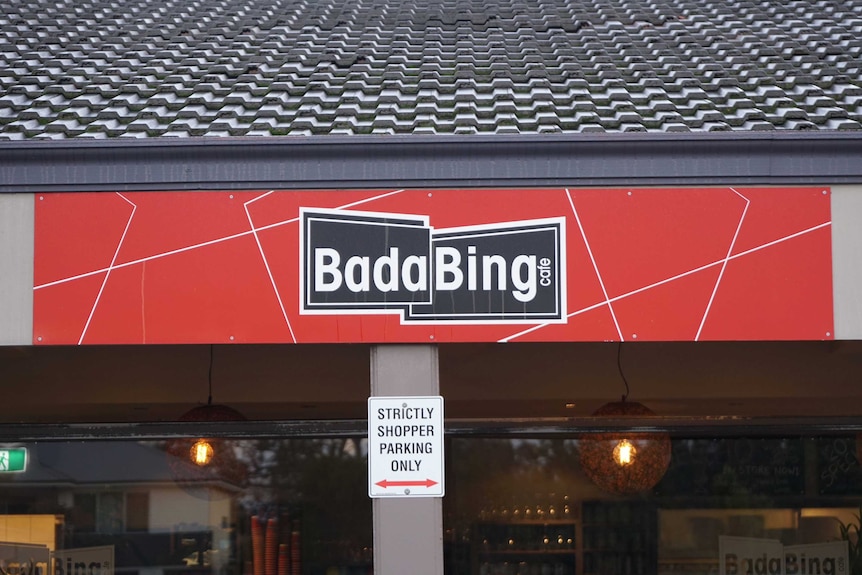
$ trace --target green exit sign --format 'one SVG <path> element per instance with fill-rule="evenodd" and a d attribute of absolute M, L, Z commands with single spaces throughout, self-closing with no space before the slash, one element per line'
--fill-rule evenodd
<path fill-rule="evenodd" d="M 25 471 L 27 462 L 27 452 L 26 448 L 0 448 L 0 473 L 13 472 L 21 472 Z"/>

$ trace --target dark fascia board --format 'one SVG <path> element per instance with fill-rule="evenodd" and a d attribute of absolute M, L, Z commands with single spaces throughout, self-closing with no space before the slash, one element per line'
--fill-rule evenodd
<path fill-rule="evenodd" d="M 0 141 L 0 192 L 41 192 L 157 190 L 310 189 L 378 189 L 395 188 L 591 186 L 837 184 L 862 182 L 862 132 L 778 132 L 592 134 L 487 136 L 331 136 L 248 138 L 173 138 L 37 141 Z"/>
<path fill-rule="evenodd" d="M 610 433 L 624 429 L 630 432 L 643 433 L 663 432 L 679 437 L 734 437 L 820 435 L 854 435 L 862 431 L 862 417 L 709 417 L 656 417 L 638 418 L 598 418 L 594 417 L 535 419 L 446 420 L 445 432 L 448 437 L 532 437 L 536 438 L 573 437 L 586 433 Z M 316 438 L 361 437 L 368 434 L 368 420 L 352 420 L 185 422 L 113 423 L 95 424 L 46 424 L 0 423 L 0 443 L 16 444 L 34 441 L 118 440 L 145 440 L 195 436 L 235 438 L 274 438 L 287 437 Z"/>

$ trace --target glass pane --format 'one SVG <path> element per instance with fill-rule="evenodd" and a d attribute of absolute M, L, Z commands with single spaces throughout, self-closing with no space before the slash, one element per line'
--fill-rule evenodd
<path fill-rule="evenodd" d="M 208 440 L 212 459 L 206 466 L 191 462 L 196 440 L 140 441 L 43 442 L 0 449 L 0 453 L 25 453 L 23 469 L 0 470 L 0 567 L 11 575 L 207 575 L 358 575 L 372 572 L 372 504 L 366 493 L 367 462 L 364 438 L 349 437 L 334 439 L 246 440 Z"/>
<path fill-rule="evenodd" d="M 732 574 L 859 575 L 862 571 L 862 554 L 858 537 L 862 481 L 855 436 L 791 437 L 682 438 L 670 439 L 668 466 L 652 480 L 636 474 L 647 486 L 623 481 L 592 452 L 597 435 L 568 439 L 452 439 L 447 450 L 447 495 L 444 500 L 445 574 L 450 575 L 625 575 Z M 632 451 L 623 458 L 619 453 L 619 436 L 604 451 L 612 466 L 643 466 L 648 453 L 646 444 L 630 435 Z M 608 433 L 600 439 L 611 441 Z"/>

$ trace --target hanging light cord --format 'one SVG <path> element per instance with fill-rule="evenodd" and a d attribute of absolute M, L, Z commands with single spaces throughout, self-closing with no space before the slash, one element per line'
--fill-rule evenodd
<path fill-rule="evenodd" d="M 625 375 L 622 368 L 621 357 L 622 345 L 622 341 L 620 341 L 618 347 L 617 360 L 618 370 L 623 382 L 625 386 L 625 392 L 622 396 L 621 401 L 625 402 L 629 394 L 629 385 Z"/>
<path fill-rule="evenodd" d="M 212 376 L 213 368 L 214 350 L 214 346 L 212 343 L 210 346 L 209 371 L 208 369 L 208 398 L 207 405 L 212 405 Z"/>

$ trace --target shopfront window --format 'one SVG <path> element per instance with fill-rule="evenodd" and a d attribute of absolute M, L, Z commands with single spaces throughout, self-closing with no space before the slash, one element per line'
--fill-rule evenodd
<path fill-rule="evenodd" d="M 862 481 L 855 435 L 788 435 L 716 437 L 670 436 L 670 463 L 654 485 L 642 491 L 610 491 L 585 472 L 582 455 L 590 434 L 570 434 L 560 438 L 452 436 L 446 442 L 446 495 L 443 499 L 445 575 L 675 575 L 679 574 L 858 575 L 862 563 L 856 531 L 862 499 Z M 0 471 L 0 565 L 8 575 L 355 575 L 372 573 L 372 506 L 367 494 L 367 455 L 364 435 L 333 438 L 245 439 L 214 441 L 215 450 L 228 450 L 230 464 L 207 471 L 176 455 L 175 440 L 38 442 L 0 448 L 7 469 Z"/>
<path fill-rule="evenodd" d="M 655 485 L 639 492 L 615 492 L 598 486 L 584 469 L 581 454 L 588 436 L 567 439 L 455 438 L 448 445 L 447 494 L 443 502 L 446 575 L 621 575 L 734 574 L 857 575 L 862 572 L 862 555 L 856 553 L 862 483 L 855 436 L 812 436 L 701 438 L 672 437 L 669 466 Z"/>
<path fill-rule="evenodd" d="M 203 468 L 177 455 L 176 444 L 186 440 L 39 442 L 0 449 L 0 454 L 10 450 L 26 459 L 21 469 L 0 470 L 0 567 L 9 575 L 356 575 L 372 572 L 372 504 L 366 493 L 367 457 L 362 436 L 319 439 L 264 439 L 212 440 L 222 456 L 220 467 Z"/>

